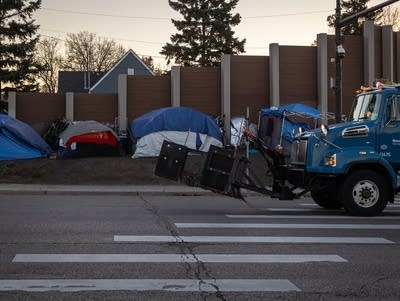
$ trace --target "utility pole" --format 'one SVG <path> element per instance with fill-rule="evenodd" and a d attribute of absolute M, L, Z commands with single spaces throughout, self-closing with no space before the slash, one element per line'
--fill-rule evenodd
<path fill-rule="evenodd" d="M 352 22 L 352 21 L 384 7 L 399 1 L 400 0 L 390 0 L 367 9 L 353 15 L 347 17 L 341 20 L 341 6 L 340 4 L 341 0 L 336 0 L 335 25 L 335 65 L 336 74 L 335 77 L 335 117 L 336 123 L 341 122 L 342 118 L 342 60 L 345 55 L 345 51 L 342 44 L 341 28 Z"/>
<path fill-rule="evenodd" d="M 336 74 L 335 79 L 335 119 L 336 123 L 341 122 L 342 108 L 342 58 L 345 56 L 339 56 L 338 48 L 342 43 L 341 28 L 340 24 L 341 14 L 341 9 L 340 0 L 336 0 L 335 24 L 335 70 Z"/>

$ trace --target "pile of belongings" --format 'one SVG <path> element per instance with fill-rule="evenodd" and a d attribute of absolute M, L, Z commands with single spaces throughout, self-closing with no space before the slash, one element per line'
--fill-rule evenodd
<path fill-rule="evenodd" d="M 273 150 L 279 145 L 279 146 L 283 147 L 285 157 L 290 155 L 291 144 L 295 138 L 300 132 L 301 127 L 304 131 L 308 131 L 316 126 L 321 118 L 321 114 L 319 110 L 302 103 L 292 103 L 290 104 L 285 104 L 278 107 L 264 108 L 260 110 L 260 120 L 258 136 L 266 147 Z"/>
<path fill-rule="evenodd" d="M 167 107 L 149 112 L 133 120 L 130 124 L 129 131 L 134 150 L 133 158 L 146 157 L 158 157 L 164 140 L 185 146 L 190 149 L 205 152 L 209 151 L 210 145 L 221 146 L 223 140 L 221 131 L 215 120 L 209 116 L 196 110 L 185 107 Z"/>
<path fill-rule="evenodd" d="M 119 139 L 118 135 L 110 128 L 96 121 L 78 121 L 70 124 L 59 136 L 59 145 L 57 158 L 73 158 L 97 156 L 112 156 L 121 155 Z"/>
<path fill-rule="evenodd" d="M 64 118 L 57 118 L 52 121 L 49 125 L 47 129 L 45 134 L 43 136 L 44 140 L 51 146 L 53 150 L 57 150 L 58 146 L 58 140 L 60 133 L 64 131 L 68 126 L 71 122 L 68 120 Z"/>
<path fill-rule="evenodd" d="M 42 138 L 38 133 L 27 124 L 19 120 L 4 114 L 0 114 L 0 160 L 34 159 L 35 158 L 47 157 L 52 153 L 52 149 Z"/>

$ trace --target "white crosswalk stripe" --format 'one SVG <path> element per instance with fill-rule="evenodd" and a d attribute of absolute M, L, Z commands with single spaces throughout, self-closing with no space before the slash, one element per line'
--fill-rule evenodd
<path fill-rule="evenodd" d="M 264 215 L 257 214 L 252 215 L 236 214 L 237 215 L 231 214 L 227 214 L 226 217 L 234 219 L 320 219 L 324 220 L 328 219 L 333 220 L 331 219 L 339 220 L 343 219 L 356 220 L 393 220 L 400 219 L 400 216 L 383 216 L 367 217 L 363 217 L 344 215 L 274 215 L 270 215 L 262 214 Z"/>
<path fill-rule="evenodd" d="M 130 242 L 135 243 L 139 242 L 148 243 L 162 243 L 160 242 L 169 243 L 183 243 L 187 242 L 194 243 L 284 243 L 288 244 L 305 243 L 345 244 L 395 244 L 391 241 L 380 237 L 311 237 L 291 236 L 181 236 L 177 237 L 173 236 L 146 236 L 124 235 L 114 235 L 114 241 L 119 242 Z"/>
<path fill-rule="evenodd" d="M 373 229 L 388 230 L 396 230 L 400 229 L 400 225 L 386 224 L 379 225 L 371 224 L 309 224 L 305 224 L 295 223 L 287 224 L 247 223 L 175 223 L 176 228 L 216 228 L 214 229 L 223 228 L 234 229 L 241 228 L 241 229 L 245 228 L 272 229 L 355 229 L 359 230 L 362 229 L 369 230 Z"/>
<path fill-rule="evenodd" d="M 283 255 L 271 254 L 17 254 L 14 258 L 12 262 L 23 262 L 27 263 L 31 262 L 52 263 L 78 262 L 83 263 L 106 262 L 142 262 L 159 263 L 164 262 L 172 263 L 185 262 L 192 263 L 197 262 L 220 263 L 294 263 L 317 262 L 347 262 L 347 260 L 337 255 L 311 254 L 287 254 Z"/>
<path fill-rule="evenodd" d="M 39 279 L 29 279 L 25 280 L 0 280 L 0 291 L 17 291 L 40 292 L 54 291 L 67 292 L 96 291 L 115 291 L 119 290 L 134 291 L 161 291 L 188 292 L 214 292 L 218 291 L 223 292 L 280 292 L 299 291 L 301 290 L 288 280 L 284 279 L 209 279 L 204 279 L 200 280 L 194 279 L 53 279 L 49 280 Z"/>

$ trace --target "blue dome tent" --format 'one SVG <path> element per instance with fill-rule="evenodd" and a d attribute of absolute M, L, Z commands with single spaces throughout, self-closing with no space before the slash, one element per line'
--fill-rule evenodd
<path fill-rule="evenodd" d="M 47 156 L 51 154 L 52 150 L 48 144 L 43 140 L 41 136 L 26 123 L 4 114 L 0 114 L 0 160 L 32 159 Z"/>

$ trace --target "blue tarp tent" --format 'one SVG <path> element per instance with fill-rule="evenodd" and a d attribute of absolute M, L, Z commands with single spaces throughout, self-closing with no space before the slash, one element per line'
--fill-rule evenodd
<path fill-rule="evenodd" d="M 221 131 L 214 119 L 196 110 L 185 107 L 165 107 L 147 113 L 135 119 L 130 123 L 129 130 L 134 146 L 136 142 L 135 157 L 146 156 L 157 156 L 163 140 L 167 140 L 173 142 L 184 145 L 192 149 L 207 151 L 209 144 L 218 145 L 222 145 L 222 136 Z"/>
<path fill-rule="evenodd" d="M 28 125 L 21 121 L 4 114 L 0 114 L 0 160 L 7 160 L 26 159 L 39 158 L 45 156 L 50 155 L 52 151 L 49 145 L 41 138 L 39 134 Z"/>
<path fill-rule="evenodd" d="M 221 131 L 215 121 L 210 117 L 200 112 L 190 108 L 184 107 L 166 107 L 149 112 L 135 119 L 131 122 L 130 129 L 131 133 L 134 138 L 140 138 L 151 133 L 161 131 L 188 131 L 205 134 L 209 135 L 221 141 L 222 141 Z"/>

